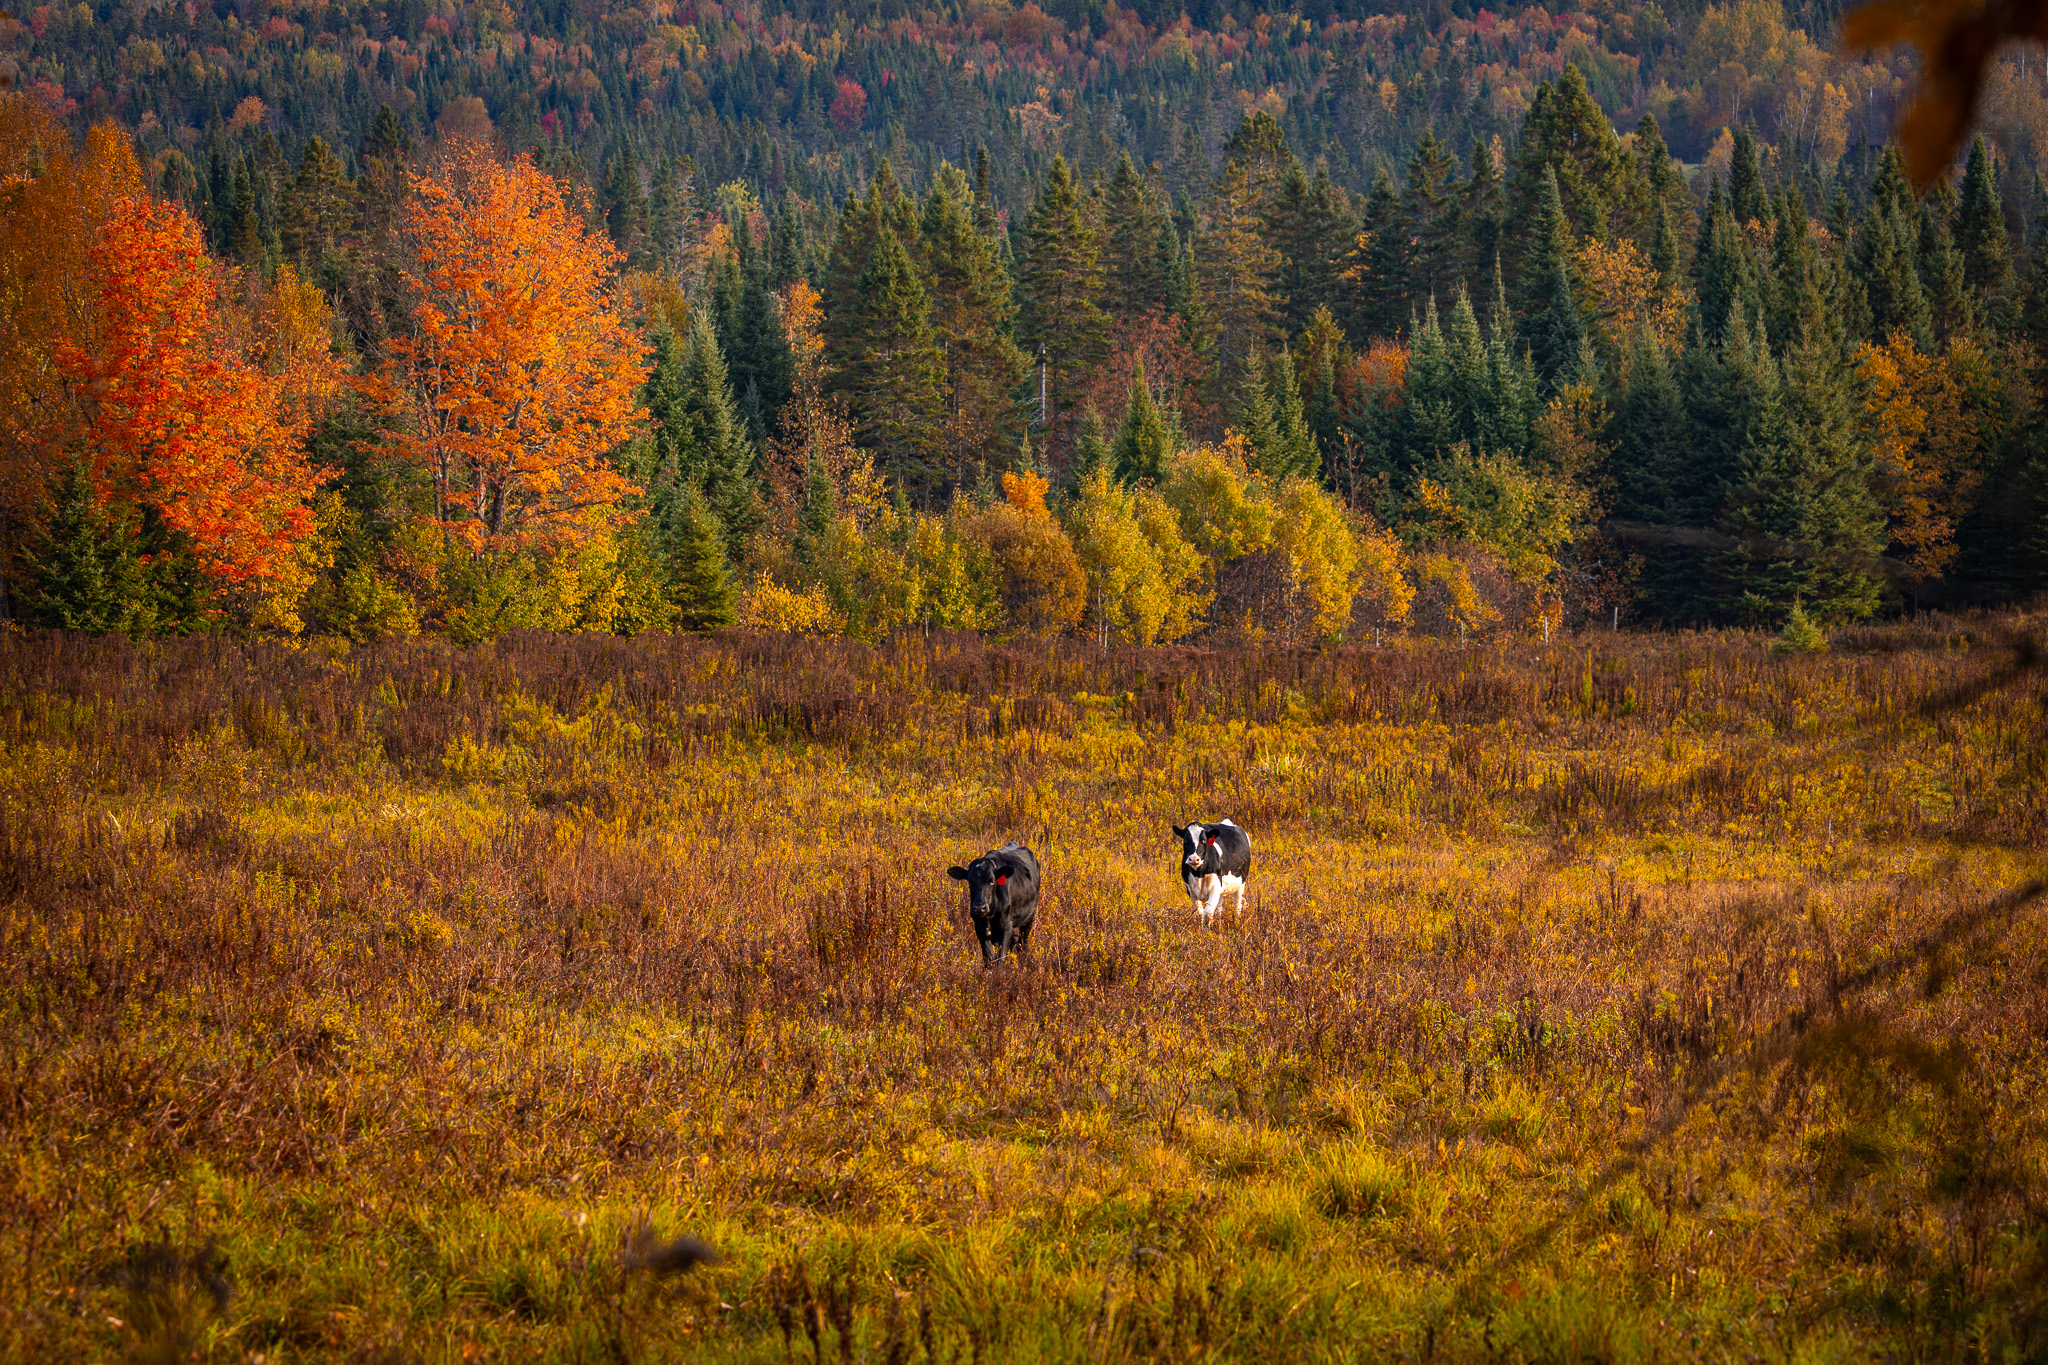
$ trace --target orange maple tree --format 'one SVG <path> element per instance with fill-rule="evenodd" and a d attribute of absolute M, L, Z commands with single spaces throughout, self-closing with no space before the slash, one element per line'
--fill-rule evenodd
<path fill-rule="evenodd" d="M 284 376 L 270 374 L 237 344 L 250 330 L 240 312 L 241 277 L 206 258 L 198 226 L 183 209 L 148 198 L 128 138 L 110 125 L 95 127 L 78 148 L 58 123 L 16 100 L 0 100 L 0 292 L 10 303 L 0 314 L 0 475 L 6 523 L 18 543 L 33 524 L 53 476 L 71 461 L 87 462 L 98 502 L 154 505 L 168 526 L 188 534 L 202 569 L 230 584 L 270 577 L 313 525 L 305 501 L 322 480 L 303 460 L 307 415 L 283 411 Z M 299 382 L 317 385 L 334 364 L 322 337 L 301 349 L 291 370 Z"/>
<path fill-rule="evenodd" d="M 1955 528 L 1981 478 L 1971 458 L 1996 432 L 1996 382 L 1990 358 L 1977 342 L 1959 336 L 1944 355 L 1921 352 L 1907 332 L 1894 330 L 1882 344 L 1863 343 L 1854 358 L 1863 393 L 1862 430 L 1878 465 L 1876 485 L 1888 519 L 1891 539 L 1915 575 L 1937 577 L 1956 555 Z"/>
<path fill-rule="evenodd" d="M 524 156 L 505 164 L 475 142 L 456 142 L 439 168 L 414 176 L 402 226 L 414 260 L 403 276 L 414 300 L 412 330 L 389 343 L 387 362 L 363 384 L 366 395 L 402 420 L 394 445 L 431 475 L 437 521 L 478 550 L 502 541 L 547 546 L 575 541 L 620 519 L 619 501 L 635 489 L 607 461 L 607 452 L 631 435 L 644 415 L 636 398 L 648 371 L 643 346 L 615 309 L 606 284 L 620 258 L 609 242 L 589 232 L 557 183 Z"/>
<path fill-rule="evenodd" d="M 137 195 L 117 201 L 88 252 L 100 294 L 95 326 L 89 335 L 59 338 L 53 356 L 77 394 L 96 488 L 101 499 L 129 496 L 157 507 L 169 525 L 190 535 L 200 564 L 211 576 L 237 583 L 274 574 L 282 557 L 313 528 L 307 498 L 327 477 L 307 464 L 302 449 L 309 421 L 282 403 L 284 382 L 232 350 L 217 350 L 214 339 L 223 332 L 216 275 L 203 249 L 199 226 L 182 208 Z"/>

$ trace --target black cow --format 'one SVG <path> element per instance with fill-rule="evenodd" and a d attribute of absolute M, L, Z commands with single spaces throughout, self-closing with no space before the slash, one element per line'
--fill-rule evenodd
<path fill-rule="evenodd" d="M 1217 912 L 1223 893 L 1235 891 L 1237 913 L 1243 913 L 1245 890 L 1253 864 L 1250 837 L 1228 818 L 1217 823 L 1171 827 L 1183 843 L 1179 871 L 1204 924 Z"/>
<path fill-rule="evenodd" d="M 1001 963 L 1009 951 L 1024 956 L 1036 914 L 1040 885 L 1038 860 L 1027 847 L 1013 841 L 970 862 L 966 868 L 952 866 L 947 873 L 952 879 L 968 882 L 968 907 L 981 948 L 985 968 Z"/>

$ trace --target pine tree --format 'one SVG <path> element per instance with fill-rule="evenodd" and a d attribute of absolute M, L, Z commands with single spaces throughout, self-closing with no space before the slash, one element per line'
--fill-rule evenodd
<path fill-rule="evenodd" d="M 1854 385 L 1840 348 L 1808 331 L 1787 352 L 1781 398 L 1743 449 L 1723 512 L 1723 527 L 1738 538 L 1738 548 L 1722 557 L 1721 570 L 1741 615 L 1758 622 L 1776 620 L 1798 603 L 1823 619 L 1857 619 L 1868 616 L 1879 603 L 1881 583 L 1870 571 L 1884 545 L 1884 518 L 1870 493 L 1868 456 L 1856 430 Z"/>
<path fill-rule="evenodd" d="M 1409 287 L 1419 293 L 1436 294 L 1448 291 L 1458 278 L 1459 217 L 1450 181 L 1456 162 L 1431 130 L 1427 130 L 1408 162 L 1401 203 L 1411 244 L 1407 274 Z"/>
<path fill-rule="evenodd" d="M 651 243 L 649 204 L 640 182 L 638 166 L 629 142 L 622 138 L 606 168 L 604 187 L 604 210 L 606 230 L 625 259 L 625 269 L 637 271 L 651 269 L 658 260 Z"/>
<path fill-rule="evenodd" d="M 29 581 L 22 602 L 24 619 L 46 628 L 99 635 L 128 629 L 134 613 L 135 567 L 133 550 L 125 528 L 112 522 L 97 509 L 90 477 L 84 461 L 67 461 L 52 479 L 48 493 L 49 507 L 36 547 L 28 557 Z"/>
<path fill-rule="evenodd" d="M 675 162 L 665 155 L 657 164 L 648 199 L 648 239 L 647 252 L 651 268 L 674 268 L 679 256 L 692 188 L 682 177 Z"/>
<path fill-rule="evenodd" d="M 1322 456 L 1309 423 L 1295 365 L 1290 351 L 1283 346 L 1266 370 L 1265 381 L 1272 408 L 1275 445 L 1270 451 L 1261 449 L 1261 470 L 1276 481 L 1296 477 L 1314 480 L 1320 477 L 1323 467 Z"/>
<path fill-rule="evenodd" d="M 1022 262 L 1018 274 L 1018 336 L 1039 372 L 1040 425 L 1055 427 L 1087 369 L 1099 361 L 1107 346 L 1107 320 L 1100 307 L 1101 274 L 1094 227 L 1084 216 L 1081 197 L 1064 157 L 1056 155 L 1027 228 Z"/>
<path fill-rule="evenodd" d="M 1106 434 L 1100 413 L 1094 403 L 1084 403 L 1077 429 L 1074 468 L 1074 485 L 1080 486 L 1099 474 L 1108 474 L 1113 468 L 1115 461 L 1111 443 Z"/>
<path fill-rule="evenodd" d="M 1749 223 L 1766 221 L 1771 217 L 1769 195 L 1764 185 L 1755 139 L 1750 125 L 1745 123 L 1735 132 L 1730 171 L 1729 191 L 1730 205 L 1738 228 L 1745 228 Z"/>
<path fill-rule="evenodd" d="M 1163 482 L 1174 451 L 1173 439 L 1153 399 L 1141 360 L 1135 364 L 1127 408 L 1111 453 L 1115 477 L 1123 483 L 1144 482 L 1155 484 Z"/>
<path fill-rule="evenodd" d="M 1955 242 L 1963 257 L 1965 284 L 1989 321 L 2000 331 L 2007 331 L 2017 322 L 2011 300 L 2012 269 L 2011 252 L 1997 175 L 1981 135 L 1974 140 L 1961 187 L 1954 232 Z"/>
<path fill-rule="evenodd" d="M 706 309 L 695 313 L 688 339 L 679 339 L 665 329 L 656 335 L 654 366 L 645 391 L 655 455 L 654 499 L 664 517 L 680 506 L 685 491 L 700 491 L 721 525 L 731 554 L 736 557 L 759 517 L 755 470 L 756 454 L 734 402 L 725 361 Z"/>
<path fill-rule="evenodd" d="M 1400 445 L 1402 459 L 1400 473 L 1422 468 L 1461 439 L 1464 404 L 1441 325 L 1435 299 L 1429 299 L 1419 326 L 1410 327 L 1412 337 L 1406 371 L 1406 388 Z"/>
<path fill-rule="evenodd" d="M 670 569 L 670 600 L 677 609 L 676 624 L 684 631 L 703 633 L 733 625 L 737 619 L 737 595 L 729 568 L 723 530 L 696 488 L 684 488 L 672 519 L 668 550 Z"/>
<path fill-rule="evenodd" d="M 1671 256 L 1674 263 L 1678 258 L 1677 239 L 1692 226 L 1694 211 L 1693 198 L 1682 169 L 1671 155 L 1655 117 L 1646 111 L 1635 130 L 1634 150 L 1637 164 L 1637 176 L 1646 197 L 1645 221 L 1654 232 L 1670 231 L 1674 239 Z"/>
<path fill-rule="evenodd" d="M 1955 247 L 1950 225 L 1955 204 L 1955 190 L 1945 182 L 1938 183 L 1922 200 L 1919 213 L 1917 263 L 1933 336 L 1944 344 L 1953 336 L 1968 331 L 1974 324 L 1973 302 L 1967 289 L 1964 257 Z"/>
<path fill-rule="evenodd" d="M 291 183 L 282 212 L 282 243 L 284 252 L 296 262 L 304 276 L 321 279 L 326 285 L 325 271 L 330 253 L 339 253 L 354 214 L 354 187 L 340 158 L 316 135 L 308 140 Z M 331 263 L 336 270 L 346 270 L 347 262 L 338 259 Z M 336 280 L 330 292 L 339 293 L 343 280 Z"/>
<path fill-rule="evenodd" d="M 1471 152 L 1468 177 L 1459 190 L 1458 217 L 1464 234 L 1465 250 L 1459 265 L 1460 277 L 1468 281 L 1481 279 L 1485 271 L 1498 269 L 1503 236 L 1502 214 L 1504 205 L 1500 167 L 1496 163 L 1491 146 L 1475 136 Z"/>
<path fill-rule="evenodd" d="M 768 264 L 754 246 L 749 227 L 743 220 L 735 226 L 735 253 L 722 269 L 712 299 L 717 334 L 749 438 L 757 450 L 764 447 L 792 393 L 794 377 L 792 356 L 780 320 L 780 303 L 771 285 Z"/>
<path fill-rule="evenodd" d="M 1933 348 L 1932 318 L 1916 262 L 1916 237 L 1903 212 L 1881 194 L 1858 226 L 1853 255 L 1853 270 L 1867 314 L 1869 338 L 1880 341 L 1897 329 L 1907 332 L 1924 351 Z"/>
<path fill-rule="evenodd" d="M 1524 264 L 1522 314 L 1537 376 L 1546 387 L 1554 387 L 1575 362 L 1586 333 L 1571 281 L 1573 243 L 1555 172 L 1546 168 L 1538 218 Z"/>
<path fill-rule="evenodd" d="M 854 419 L 857 441 L 875 455 L 879 467 L 900 483 L 928 495 L 949 480 L 943 465 L 944 359 L 931 325 L 931 302 L 910 257 L 894 231 L 885 225 L 878 233 L 866 267 L 857 282 L 851 328 L 856 340 L 838 354 L 829 389 L 846 397 Z"/>
<path fill-rule="evenodd" d="M 1231 156 L 1224 163 L 1202 217 L 1197 264 L 1220 375 L 1231 376 L 1247 365 L 1249 357 L 1272 341 L 1280 311 L 1271 290 L 1282 261 L 1268 238 L 1266 199 L 1252 173 L 1259 162 Z"/>
<path fill-rule="evenodd" d="M 1530 106 L 1516 154 L 1516 173 L 1510 197 L 1512 234 L 1519 249 L 1508 264 L 1525 288 L 1531 268 L 1527 263 L 1544 209 L 1547 175 L 1555 178 L 1567 219 L 1576 235 L 1595 241 L 1608 241 L 1618 226 L 1626 227 L 1630 206 L 1639 201 L 1635 168 L 1575 64 L 1567 64 L 1556 85 L 1541 84 Z M 1548 290 L 1549 269 L 1536 268 L 1540 289 Z"/>
<path fill-rule="evenodd" d="M 1157 206 L 1151 189 L 1125 151 L 1104 194 L 1102 259 L 1104 280 L 1102 307 L 1111 320 L 1126 327 L 1148 312 L 1166 307 L 1166 263 L 1159 254 L 1160 232 L 1167 216 Z"/>
<path fill-rule="evenodd" d="M 1663 621 L 1697 620 L 1704 563 L 1700 552 L 1677 543 L 1676 531 L 1707 526 L 1718 499 L 1707 491 L 1688 437 L 1687 415 L 1679 386 L 1662 347 L 1644 333 L 1633 339 L 1625 382 L 1617 398 L 1606 435 L 1612 454 L 1613 519 L 1627 530 L 1626 548 L 1642 558 L 1639 585 L 1650 613 Z"/>
<path fill-rule="evenodd" d="M 1282 329 L 1289 335 L 1299 334 L 1319 308 L 1335 304 L 1339 291 L 1339 256 L 1350 236 L 1327 166 L 1320 165 L 1312 182 L 1298 163 L 1292 163 L 1282 182 L 1269 231 L 1280 258 L 1276 287 Z"/>
<path fill-rule="evenodd" d="M 1753 318 L 1760 308 L 1760 291 L 1753 260 L 1725 195 L 1717 182 L 1711 185 L 1707 213 L 1698 237 L 1693 268 L 1699 337 L 1708 345 L 1717 345 L 1724 336 L 1732 315 L 1737 312 Z"/>
<path fill-rule="evenodd" d="M 1377 337 L 1393 335 L 1409 314 L 1405 232 L 1399 198 L 1390 176 L 1383 170 L 1376 175 L 1364 209 L 1359 248 L 1351 264 L 1356 291 L 1349 327 L 1356 336 Z"/>
<path fill-rule="evenodd" d="M 968 465 L 1005 463 L 1024 419 L 1015 395 L 1028 370 L 1028 363 L 1011 339 L 1014 306 L 1009 275 L 987 239 L 975 227 L 962 176 L 948 168 L 935 181 L 925 200 L 921 230 L 921 254 L 932 300 L 932 329 L 943 354 L 947 444 L 956 482 L 964 480 Z"/>

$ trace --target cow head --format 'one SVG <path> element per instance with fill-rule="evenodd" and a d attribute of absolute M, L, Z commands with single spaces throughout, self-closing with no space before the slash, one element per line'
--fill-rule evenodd
<path fill-rule="evenodd" d="M 1173 833 L 1182 840 L 1183 866 L 1188 873 L 1198 875 L 1218 872 L 1221 866 L 1220 854 L 1216 847 L 1217 837 L 1213 826 L 1206 828 L 1198 823 L 1185 826 L 1173 826 Z"/>
<path fill-rule="evenodd" d="M 948 869 L 949 878 L 968 883 L 969 909 L 974 916 L 982 918 L 1006 908 L 1009 898 L 1008 883 L 1011 873 L 1007 865 L 985 856 L 974 860 L 965 867 L 953 866 Z"/>

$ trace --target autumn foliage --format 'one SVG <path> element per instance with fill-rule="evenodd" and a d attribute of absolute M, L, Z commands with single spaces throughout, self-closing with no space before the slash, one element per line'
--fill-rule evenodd
<path fill-rule="evenodd" d="M 365 385 L 366 396 L 398 420 L 392 447 L 430 473 L 436 521 L 478 549 L 502 539 L 549 544 L 575 540 L 615 520 L 619 502 L 632 486 L 605 458 L 641 419 L 637 392 L 647 373 L 642 344 L 611 308 L 605 288 L 619 257 L 608 241 L 587 231 L 558 184 L 524 156 L 504 165 L 480 144 L 457 142 L 439 167 L 415 176 L 402 228 L 415 256 L 403 279 L 413 296 L 412 331 L 389 342 L 387 361 Z"/>
<path fill-rule="evenodd" d="M 6 481 L 11 509 L 31 508 L 66 463 L 87 462 L 97 503 L 148 506 L 188 541 L 200 569 L 226 584 L 271 577 L 313 526 L 306 499 L 323 480 L 302 454 L 314 395 L 335 385 L 333 361 L 323 344 L 309 353 L 300 340 L 285 342 L 291 356 L 269 370 L 235 341 L 278 342 L 325 306 L 294 297 L 297 319 L 286 326 L 246 325 L 236 280 L 206 257 L 198 226 L 183 209 L 145 196 L 126 140 L 109 129 L 96 130 L 75 160 L 61 131 L 23 117 L 15 105 L 5 127 L 62 165 L 22 184 L 7 199 L 5 276 L 24 306 L 14 313 L 0 357 L 8 397 Z"/>

